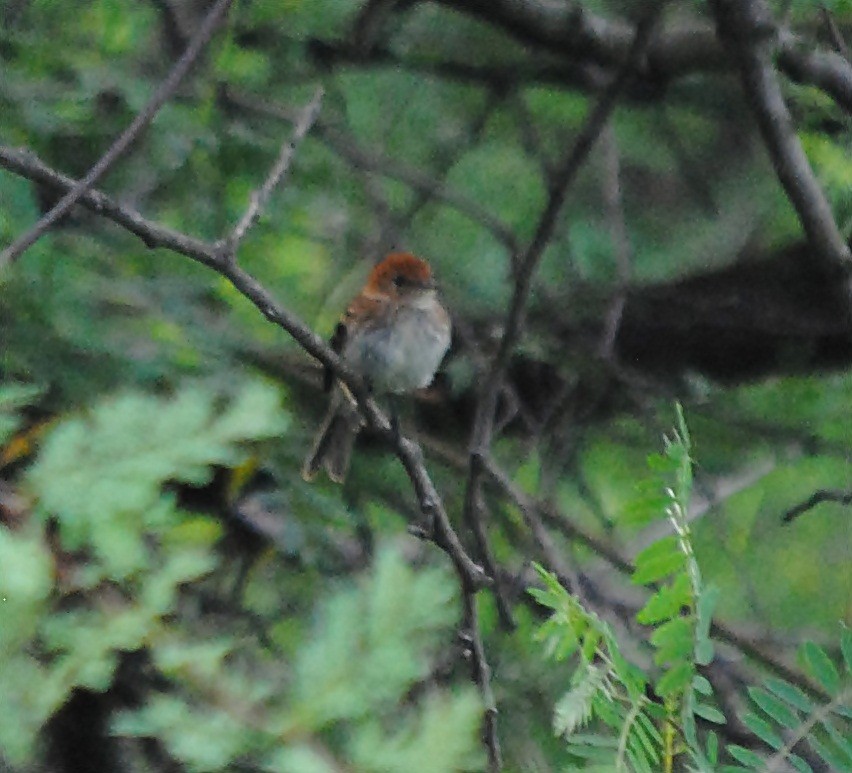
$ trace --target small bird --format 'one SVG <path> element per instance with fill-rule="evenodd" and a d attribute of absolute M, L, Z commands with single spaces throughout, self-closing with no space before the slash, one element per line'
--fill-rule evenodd
<path fill-rule="evenodd" d="M 362 291 L 350 303 L 331 340 L 331 346 L 353 370 L 364 378 L 370 389 L 377 393 L 395 395 L 427 387 L 431 382 L 450 344 L 451 326 L 449 315 L 439 300 L 429 264 L 409 253 L 397 252 L 390 254 L 373 268 Z M 354 399 L 342 384 L 338 384 L 334 389 L 329 409 L 313 447 L 302 468 L 302 477 L 310 481 L 321 468 L 325 468 L 331 480 L 342 483 L 345 478 L 354 441 L 362 423 Z M 333 387 L 332 373 L 326 372 L 325 391 Z"/>

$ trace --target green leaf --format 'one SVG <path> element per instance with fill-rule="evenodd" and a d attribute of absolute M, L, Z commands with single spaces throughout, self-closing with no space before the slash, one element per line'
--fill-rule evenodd
<path fill-rule="evenodd" d="M 808 738 L 808 742 L 822 759 L 831 766 L 831 769 L 841 771 L 850 769 L 850 758 L 841 754 L 829 744 L 822 741 L 812 733 Z"/>
<path fill-rule="evenodd" d="M 694 708 L 695 714 L 711 722 L 718 724 L 726 724 L 726 719 L 723 713 L 714 707 L 704 704 L 696 703 Z"/>
<path fill-rule="evenodd" d="M 841 649 L 844 659 L 846 670 L 852 675 L 852 631 L 844 625 L 841 630 Z"/>
<path fill-rule="evenodd" d="M 839 674 L 834 664 L 822 648 L 812 642 L 806 642 L 802 648 L 802 653 L 809 670 L 825 689 L 833 695 L 837 693 L 839 686 Z"/>
<path fill-rule="evenodd" d="M 799 726 L 800 719 L 797 713 L 789 708 L 785 703 L 770 693 L 760 688 L 754 687 L 748 687 L 748 694 L 757 706 L 778 723 L 788 728 L 793 729 Z"/>
<path fill-rule="evenodd" d="M 592 711 L 593 701 L 603 683 L 605 673 L 600 669 L 594 666 L 588 666 L 578 681 L 556 704 L 554 708 L 553 729 L 555 735 L 569 735 L 588 721 Z"/>
<path fill-rule="evenodd" d="M 655 594 L 650 597 L 645 605 L 636 616 L 637 621 L 643 624 L 648 625 L 672 618 L 679 614 L 683 608 L 688 607 L 691 601 L 691 594 L 692 590 L 689 578 L 686 574 L 679 574 L 670 586 L 661 587 Z"/>
<path fill-rule="evenodd" d="M 705 666 L 712 662 L 714 655 L 714 646 L 712 641 L 706 638 L 696 642 L 694 652 L 694 658 L 697 665 Z"/>
<path fill-rule="evenodd" d="M 718 736 L 715 731 L 709 731 L 706 740 L 706 755 L 710 763 L 714 765 L 718 762 L 718 751 L 719 747 Z"/>
<path fill-rule="evenodd" d="M 797 687 L 777 678 L 772 677 L 765 680 L 765 685 L 771 692 L 799 710 L 806 712 L 811 713 L 815 710 L 815 706 L 808 696 L 801 690 Z"/>
<path fill-rule="evenodd" d="M 661 539 L 641 552 L 636 558 L 636 568 L 631 578 L 634 584 L 648 584 L 659 580 L 679 570 L 684 566 L 686 558 L 679 548 L 678 537 L 671 535 Z"/>
<path fill-rule="evenodd" d="M 700 640 L 708 640 L 712 621 L 712 616 L 719 598 L 720 592 L 719 587 L 712 585 L 708 585 L 701 590 L 697 603 L 696 612 L 697 616 L 696 637 Z"/>
<path fill-rule="evenodd" d="M 689 684 L 694 674 L 694 668 L 692 664 L 687 662 L 681 662 L 665 673 L 657 683 L 655 687 L 655 691 L 661 698 L 665 698 L 679 694 L 684 691 Z"/>
<path fill-rule="evenodd" d="M 142 539 L 143 531 L 158 529 L 171 520 L 164 513 L 162 486 L 168 481 L 176 480 L 196 484 L 208 481 L 213 465 L 236 462 L 240 442 L 279 433 L 287 424 L 278 404 L 277 391 L 259 381 L 246 384 L 229 406 L 221 406 L 217 394 L 197 387 L 184 389 L 171 399 L 127 392 L 101 402 L 85 415 L 64 419 L 45 437 L 38 459 L 27 475 L 27 483 L 38 497 L 42 508 L 58 518 L 64 545 L 73 549 L 90 545 L 113 577 L 124 578 L 143 567 L 147 548 Z"/>
<path fill-rule="evenodd" d="M 759 755 L 744 747 L 734 744 L 730 744 L 725 747 L 729 754 L 737 760 L 755 770 L 762 770 L 765 766 L 765 759 Z"/>
<path fill-rule="evenodd" d="M 785 758 L 799 773 L 813 773 L 813 770 L 807 762 L 797 755 L 790 753 L 788 753 Z"/>
<path fill-rule="evenodd" d="M 775 749 L 780 749 L 783 745 L 783 740 L 779 734 L 775 731 L 774 727 L 763 719 L 752 712 L 746 712 L 742 717 L 743 723 L 757 736 L 766 743 Z"/>
<path fill-rule="evenodd" d="M 650 641 L 657 650 L 654 661 L 661 665 L 668 662 L 689 658 L 692 653 L 693 632 L 691 618 L 674 618 L 656 629 L 652 635 Z"/>
<path fill-rule="evenodd" d="M 828 720 L 823 720 L 821 724 L 837 747 L 847 756 L 852 766 L 852 738 L 847 734 L 842 733 L 837 729 L 832 721 Z"/>

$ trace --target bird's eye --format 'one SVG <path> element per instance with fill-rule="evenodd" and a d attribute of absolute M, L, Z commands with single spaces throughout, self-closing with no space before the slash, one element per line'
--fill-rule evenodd
<path fill-rule="evenodd" d="M 403 287 L 407 282 L 406 278 L 401 275 L 396 275 L 393 280 L 393 284 L 398 288 Z"/>

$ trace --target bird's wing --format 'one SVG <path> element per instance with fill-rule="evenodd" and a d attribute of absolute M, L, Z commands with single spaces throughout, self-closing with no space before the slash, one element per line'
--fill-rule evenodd
<path fill-rule="evenodd" d="M 355 297 L 351 302 L 337 326 L 329 342 L 331 347 L 338 355 L 342 355 L 346 345 L 353 335 L 360 331 L 364 331 L 374 326 L 384 324 L 391 310 L 391 306 L 386 299 L 361 294 Z M 331 370 L 326 368 L 324 372 L 323 386 L 325 391 L 329 391 L 334 383 L 334 376 Z"/>

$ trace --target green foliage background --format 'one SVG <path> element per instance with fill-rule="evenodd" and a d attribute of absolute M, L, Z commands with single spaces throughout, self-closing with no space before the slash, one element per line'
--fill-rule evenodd
<path fill-rule="evenodd" d="M 49 720 L 73 695 L 104 695 L 106 751 L 117 770 L 162 770 L 169 759 L 189 770 L 339 770 L 482 770 L 481 706 L 453 633 L 460 624 L 458 592 L 443 555 L 406 534 L 415 506 L 404 472 L 385 449 L 367 443 L 358 453 L 346 488 L 304 483 L 297 474 L 325 399 L 305 383 L 306 357 L 223 279 L 177 255 L 154 251 L 91 212 L 76 210 L 0 276 L 0 699 L 0 771 L 55 770 Z M 526 72 L 531 51 L 496 29 L 432 3 L 414 4 L 387 23 L 388 59 L 324 63 L 318 45 L 347 39 L 358 5 L 340 0 L 244 0 L 151 128 L 99 187 L 151 219 L 214 241 L 236 222 L 291 129 L 287 120 L 321 82 L 327 92 L 319 125 L 299 149 L 290 176 L 240 250 L 240 261 L 287 306 L 325 335 L 381 250 L 394 243 L 430 259 L 458 324 L 477 331 L 480 348 L 457 345 L 447 363 L 447 405 L 416 412 L 423 434 L 465 454 L 475 376 L 512 291 L 506 246 L 477 219 L 397 178 L 400 165 L 421 171 L 504 222 L 525 243 L 547 198 L 543 168 L 564 153 L 594 98 L 580 91 L 531 78 L 505 88 L 440 73 L 442 62 Z M 635 557 L 662 535 L 634 519 L 637 482 L 646 479 L 646 458 L 672 423 L 672 398 L 684 403 L 697 461 L 690 541 L 704 578 L 719 590 L 715 614 L 790 661 L 803 638 L 815 639 L 836 659 L 838 621 L 852 622 L 850 510 L 829 502 L 785 527 L 782 514 L 818 489 L 852 490 L 851 372 L 788 367 L 806 355 L 794 348 L 766 376 L 723 383 L 687 367 L 605 408 L 582 398 L 541 436 L 508 431 L 494 451 L 521 490 L 549 501 L 579 526 Z M 736 265 L 745 251 L 778 252 L 802 238 L 796 216 L 777 184 L 738 90 L 726 79 L 698 74 L 672 86 L 664 101 L 625 102 L 612 119 L 631 254 L 630 288 L 639 291 Z M 82 176 L 145 103 L 197 24 L 205 3 L 8 0 L 0 7 L 0 141 L 29 148 L 68 175 Z M 572 384 L 602 384 L 595 331 L 620 280 L 601 185 L 606 160 L 600 147 L 580 175 L 537 275 L 521 354 Z M 515 631 L 501 631 L 492 598 L 479 594 L 507 769 L 560 770 L 569 758 L 551 713 L 569 687 L 569 673 L 544 658 L 536 636 L 544 608 L 518 600 Z M 848 117 L 814 87 L 787 85 L 802 141 L 846 235 L 852 233 L 852 158 Z M 527 570 L 537 553 L 516 506 L 494 496 L 489 533 L 497 559 L 521 587 L 541 581 Z M 0 175 L 0 244 L 6 245 L 37 219 L 51 193 L 3 171 Z M 554 532 L 557 549 L 610 596 L 627 599 L 638 610 L 646 601 L 593 552 Z M 427 443 L 427 463 L 457 525 L 463 508 L 463 473 Z M 608 18 L 635 15 L 639 2 L 599 0 L 585 5 Z M 810 2 L 790 3 L 791 23 L 808 30 L 816 15 Z M 706 18 L 701 3 L 677 3 L 674 16 Z M 852 7 L 829 3 L 842 30 L 852 27 Z"/>

